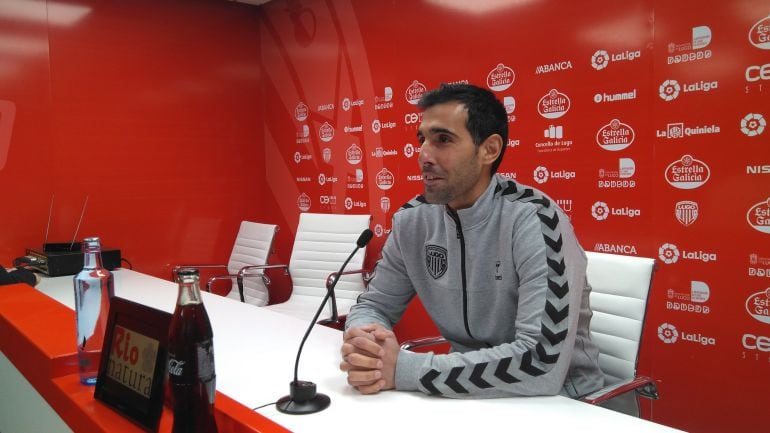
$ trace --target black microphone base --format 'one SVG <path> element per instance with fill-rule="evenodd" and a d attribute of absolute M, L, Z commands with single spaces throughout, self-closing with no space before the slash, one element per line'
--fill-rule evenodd
<path fill-rule="evenodd" d="M 316 392 L 316 386 L 313 382 L 301 381 L 290 382 L 290 394 L 279 399 L 276 404 L 276 408 L 282 413 L 298 415 L 315 413 L 326 409 L 330 404 L 330 399 L 327 395 Z"/>

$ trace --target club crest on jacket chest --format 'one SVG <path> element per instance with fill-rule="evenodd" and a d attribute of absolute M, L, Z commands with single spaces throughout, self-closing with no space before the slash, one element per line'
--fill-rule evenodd
<path fill-rule="evenodd" d="M 425 260 L 426 268 L 430 275 L 435 279 L 437 279 L 444 275 L 447 269 L 447 249 L 443 247 L 435 245 L 426 245 L 425 250 Z"/>

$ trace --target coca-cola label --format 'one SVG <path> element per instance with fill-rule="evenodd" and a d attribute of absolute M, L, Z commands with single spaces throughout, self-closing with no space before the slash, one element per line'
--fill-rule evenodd
<path fill-rule="evenodd" d="M 702 161 L 696 159 L 689 155 L 683 155 L 680 159 L 673 162 L 666 168 L 665 175 L 667 182 L 676 188 L 681 189 L 695 189 L 705 184 L 710 177 L 710 168 Z"/>
<path fill-rule="evenodd" d="M 416 105 L 427 90 L 426 86 L 415 79 L 410 86 L 408 86 L 405 92 L 405 98 L 409 104 Z"/>
<path fill-rule="evenodd" d="M 513 70 L 500 62 L 492 71 L 490 71 L 487 77 L 487 85 L 491 90 L 499 92 L 508 89 L 513 83 L 515 79 L 515 74 Z"/>
<path fill-rule="evenodd" d="M 184 368 L 186 361 L 177 360 L 172 358 L 170 358 L 168 362 L 168 370 L 170 375 L 178 377 L 182 377 L 184 372 Z"/>

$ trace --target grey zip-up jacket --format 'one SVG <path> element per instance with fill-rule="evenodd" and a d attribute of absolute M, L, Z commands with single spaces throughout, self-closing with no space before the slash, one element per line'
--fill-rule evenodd
<path fill-rule="evenodd" d="M 589 323 L 592 315 L 589 305 L 590 288 L 586 281 L 586 258 L 567 217 L 557 205 L 540 191 L 495 174 L 487 189 L 472 207 L 455 211 L 444 205 L 428 205 L 421 196 L 406 204 L 394 215 L 392 230 L 384 246 L 372 280 L 348 315 L 346 327 L 377 323 L 389 328 L 399 320 L 410 300 L 417 294 L 443 336 L 450 341 L 453 350 L 450 354 L 417 353 L 401 350 L 397 359 L 395 385 L 398 390 L 420 390 L 424 393 L 459 398 L 562 394 L 578 398 L 603 386 L 603 377 L 598 365 L 598 350 L 589 338 Z"/>

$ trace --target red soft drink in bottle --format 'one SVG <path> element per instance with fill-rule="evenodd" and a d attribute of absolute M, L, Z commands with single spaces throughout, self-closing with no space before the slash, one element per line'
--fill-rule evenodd
<path fill-rule="evenodd" d="M 177 276 L 179 287 L 178 299 L 169 330 L 168 345 L 168 368 L 174 417 L 172 433 L 217 433 L 217 428 L 214 416 L 215 376 L 212 328 L 207 313 L 203 304 L 199 287 L 199 274 L 197 269 L 186 268 L 178 271 Z"/>

